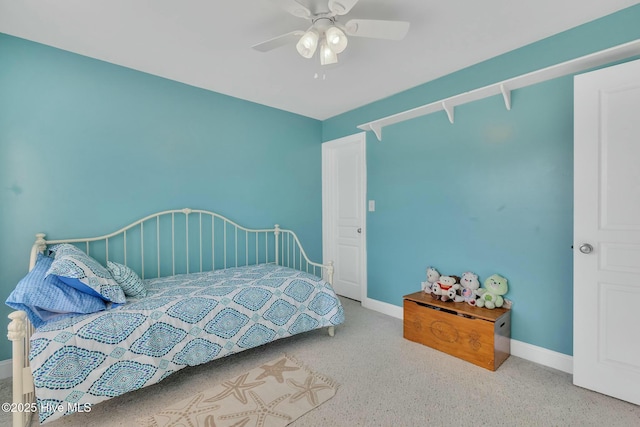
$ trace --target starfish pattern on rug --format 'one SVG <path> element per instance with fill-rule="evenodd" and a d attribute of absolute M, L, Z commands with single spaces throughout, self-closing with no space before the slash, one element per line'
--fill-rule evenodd
<path fill-rule="evenodd" d="M 273 376 L 279 383 L 284 383 L 283 372 L 288 371 L 295 371 L 301 369 L 298 367 L 290 367 L 286 366 L 287 359 L 283 358 L 277 362 L 272 365 L 263 365 L 259 368 L 265 371 L 257 377 L 256 376 L 256 380 L 260 380 L 269 376 Z"/>
<path fill-rule="evenodd" d="M 287 379 L 287 384 L 299 390 L 298 392 L 291 396 L 290 402 L 292 403 L 297 401 L 305 397 L 310 404 L 314 407 L 319 406 L 317 391 L 325 389 L 331 389 L 332 387 L 322 383 L 315 384 L 316 379 L 313 375 L 309 375 L 303 384 L 299 383 L 292 379 Z"/>
<path fill-rule="evenodd" d="M 220 420 L 226 420 L 235 418 L 246 417 L 247 421 L 252 415 L 257 415 L 256 427 L 264 427 L 267 417 L 271 416 L 282 419 L 286 421 L 291 421 L 292 417 L 284 413 L 276 412 L 274 409 L 277 405 L 288 398 L 291 394 L 286 394 L 278 398 L 267 404 L 253 391 L 249 391 L 248 393 L 256 405 L 255 409 L 222 416 L 219 417 Z"/>
<path fill-rule="evenodd" d="M 204 419 L 204 427 L 217 427 L 216 425 L 214 416 L 210 415 Z"/>
<path fill-rule="evenodd" d="M 171 423 L 167 426 L 181 426 L 198 427 L 198 422 L 196 418 L 198 414 L 215 410 L 221 407 L 218 405 L 212 405 L 197 409 L 192 409 L 200 403 L 204 396 L 203 393 L 199 393 L 192 399 L 184 403 L 186 404 L 179 408 L 166 409 L 157 413 L 155 417 L 167 416 L 171 419 Z M 177 416 L 177 418 L 173 419 L 172 416 Z"/>
<path fill-rule="evenodd" d="M 246 390 L 256 387 L 265 383 L 267 381 L 245 382 L 250 373 L 247 373 L 240 376 L 233 381 L 225 381 L 220 385 L 226 389 L 221 393 L 213 397 L 207 399 L 203 402 L 213 402 L 224 399 L 228 396 L 233 395 L 236 399 L 244 404 L 248 402 L 246 394 Z"/>
<path fill-rule="evenodd" d="M 244 427 L 249 423 L 250 419 L 251 418 L 246 418 L 244 419 L 239 421 L 228 427 Z"/>

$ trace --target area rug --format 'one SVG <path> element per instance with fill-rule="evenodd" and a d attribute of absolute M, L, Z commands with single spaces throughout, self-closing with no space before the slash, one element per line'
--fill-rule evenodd
<path fill-rule="evenodd" d="M 285 355 L 280 358 L 264 364 L 212 388 L 205 390 L 166 408 L 152 416 L 139 420 L 139 425 L 146 427 L 167 427 L 171 426 L 208 427 L 275 427 L 286 426 L 304 414 L 332 398 L 335 394 L 339 385 L 330 378 L 313 371 L 291 356 Z"/>

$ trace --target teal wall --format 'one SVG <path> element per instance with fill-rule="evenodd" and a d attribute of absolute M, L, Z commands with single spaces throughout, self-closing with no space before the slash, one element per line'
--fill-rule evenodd
<path fill-rule="evenodd" d="M 190 207 L 213 210 L 249 227 L 270 227 L 276 223 L 296 231 L 310 256 L 316 260 L 321 260 L 321 123 L 315 120 L 182 84 L 5 35 L 0 34 L 0 298 L 3 302 L 20 278 L 27 272 L 29 251 L 36 232 L 48 232 L 50 238 L 80 237 L 109 232 L 156 211 L 174 208 Z M 0 338 L 0 361 L 11 357 L 9 341 Z M 0 304 L 0 329 L 6 331 L 8 307 Z"/>
<path fill-rule="evenodd" d="M 512 316 L 512 338 L 565 354 L 572 355 L 572 330 L 573 138 L 573 80 L 570 75 L 512 92 L 512 111 L 507 111 L 500 95 L 455 108 L 455 124 L 450 124 L 444 111 L 384 128 L 381 143 L 370 131 L 367 135 L 367 197 L 376 201 L 376 211 L 367 215 L 368 298 L 401 306 L 403 295 L 419 290 L 427 266 L 434 265 L 443 274 L 458 274 L 470 270 L 480 275 L 482 280 L 495 272 L 505 276 L 510 284 L 508 297 L 514 301 Z M 640 5 L 630 8 L 333 118 L 323 122 L 323 140 L 327 141 L 357 132 L 356 125 L 629 41 L 640 38 Z"/>

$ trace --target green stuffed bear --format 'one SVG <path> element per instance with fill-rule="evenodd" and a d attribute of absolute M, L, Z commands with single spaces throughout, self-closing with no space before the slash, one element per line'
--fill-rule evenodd
<path fill-rule="evenodd" d="M 486 279 L 484 283 L 484 288 L 477 289 L 477 293 L 480 295 L 476 303 L 477 307 L 484 307 L 491 309 L 498 307 L 502 307 L 504 300 L 503 295 L 505 295 L 508 291 L 507 279 L 499 275 L 495 274 Z"/>

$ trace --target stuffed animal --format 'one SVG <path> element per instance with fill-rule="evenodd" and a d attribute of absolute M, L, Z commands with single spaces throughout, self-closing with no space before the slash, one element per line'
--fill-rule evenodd
<path fill-rule="evenodd" d="M 443 295 L 442 300 L 443 301 L 463 302 L 464 298 L 461 294 L 461 289 L 462 289 L 460 284 L 456 283 L 448 290 L 446 296 L 447 298 L 446 301 Z"/>
<path fill-rule="evenodd" d="M 508 288 L 507 279 L 499 275 L 495 274 L 486 279 L 484 283 L 484 288 L 477 289 L 480 296 L 476 303 L 478 307 L 485 307 L 491 309 L 502 306 L 504 302 L 503 296 L 508 292 Z"/>
<path fill-rule="evenodd" d="M 477 290 L 481 287 L 477 275 L 471 272 L 466 272 L 462 274 L 460 282 L 461 288 L 462 286 L 461 294 L 465 301 L 470 305 L 475 306 L 478 295 Z"/>
<path fill-rule="evenodd" d="M 422 282 L 423 288 L 423 292 L 427 293 L 431 293 L 432 288 L 433 284 L 437 282 L 440 278 L 440 274 L 436 269 L 432 267 L 428 267 L 426 271 L 427 282 Z"/>
<path fill-rule="evenodd" d="M 449 301 L 455 301 L 459 302 L 464 299 L 456 292 L 462 287 L 457 283 L 458 279 L 456 276 L 440 276 L 439 280 L 432 285 L 431 295 L 435 299 L 439 299 L 444 302 Z"/>

